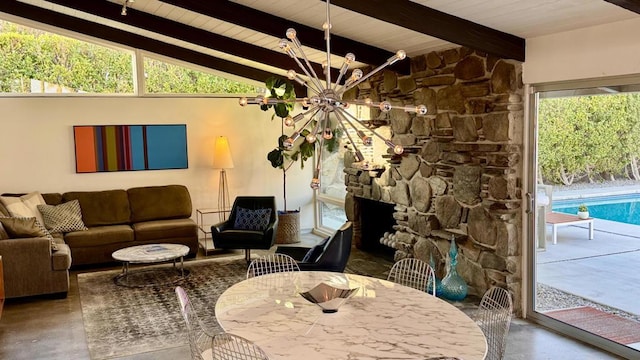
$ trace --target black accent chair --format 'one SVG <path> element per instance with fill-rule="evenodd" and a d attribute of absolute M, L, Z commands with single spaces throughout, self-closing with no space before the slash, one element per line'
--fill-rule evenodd
<path fill-rule="evenodd" d="M 278 222 L 278 218 L 276 208 L 275 197 L 271 196 L 240 196 L 235 198 L 229 217 L 226 221 L 216 224 L 211 227 L 212 238 L 215 248 L 224 249 L 244 249 L 247 262 L 251 262 L 250 255 L 250 249 L 269 249 L 274 245 Z M 271 209 L 269 221 L 264 230 L 253 230 L 234 228 L 238 214 L 238 208 L 248 209 L 248 210 Z"/>
<path fill-rule="evenodd" d="M 343 272 L 350 256 L 352 243 L 352 222 L 346 222 L 342 227 L 335 232 L 333 236 L 328 239 L 324 245 L 318 245 L 314 248 L 310 248 L 286 246 L 280 246 L 276 249 L 276 253 L 281 253 L 286 254 L 292 257 L 296 260 L 301 271 L 322 271 Z M 313 249 L 317 254 L 312 253 L 310 257 L 307 261 L 302 261 L 306 254 Z"/>

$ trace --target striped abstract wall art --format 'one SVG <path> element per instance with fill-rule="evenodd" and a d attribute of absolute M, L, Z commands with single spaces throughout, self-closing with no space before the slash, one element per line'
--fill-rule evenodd
<path fill-rule="evenodd" d="M 76 173 L 82 173 L 169 169 L 188 169 L 186 124 L 178 125 L 113 125 L 91 126 L 74 126 L 75 151 L 76 159 Z"/>

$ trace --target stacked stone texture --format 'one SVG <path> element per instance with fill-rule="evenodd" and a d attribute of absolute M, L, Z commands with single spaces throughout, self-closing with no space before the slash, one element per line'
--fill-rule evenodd
<path fill-rule="evenodd" d="M 354 160 L 350 155 L 345 159 L 346 209 L 348 219 L 354 222 L 356 247 L 362 245 L 357 197 L 362 197 L 395 204 L 395 232 L 385 234 L 380 242 L 395 249 L 395 260 L 413 256 L 426 261 L 433 255 L 438 276 L 444 276 L 451 238 L 455 239 L 459 249 L 457 272 L 468 282 L 470 294 L 481 296 L 492 285 L 508 287 L 515 301 L 514 308 L 519 310 L 521 301 L 521 210 L 523 102 L 523 87 L 521 81 L 521 63 L 514 61 L 501 59 L 462 47 L 411 58 L 411 76 L 399 76 L 391 71 L 384 71 L 344 96 L 349 99 L 370 97 L 377 102 L 386 100 L 395 105 L 427 105 L 428 113 L 422 117 L 396 109 L 386 114 L 376 110 L 372 116 L 374 125 L 389 124 L 392 130 L 394 142 L 406 147 L 403 156 L 388 155 L 387 171 L 370 172 L 352 167 Z"/>

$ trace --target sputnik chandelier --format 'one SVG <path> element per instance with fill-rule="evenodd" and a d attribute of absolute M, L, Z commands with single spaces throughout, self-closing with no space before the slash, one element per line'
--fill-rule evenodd
<path fill-rule="evenodd" d="M 310 81 L 306 81 L 293 70 L 288 70 L 287 77 L 292 80 L 307 88 L 313 95 L 309 97 L 297 98 L 293 100 L 271 98 L 259 95 L 253 98 L 240 98 L 239 102 L 242 107 L 249 104 L 267 105 L 300 103 L 305 111 L 293 116 L 288 116 L 283 120 L 285 125 L 294 128 L 293 134 L 284 141 L 283 146 L 288 150 L 292 149 L 296 141 L 301 138 L 302 131 L 312 124 L 313 128 L 306 137 L 307 142 L 316 144 L 317 161 L 310 187 L 315 190 L 320 188 L 320 172 L 322 160 L 322 149 L 325 140 L 330 140 L 334 136 L 331 126 L 331 114 L 337 122 L 338 127 L 342 130 L 353 147 L 354 155 L 358 162 L 364 162 L 364 157 L 353 140 L 347 127 L 352 128 L 363 146 L 372 146 L 373 138 L 360 129 L 366 129 L 370 134 L 379 138 L 396 154 L 400 156 L 404 151 L 403 146 L 395 143 L 379 134 L 347 111 L 351 104 L 362 105 L 371 108 L 378 108 L 383 112 L 388 112 L 395 108 L 425 116 L 427 110 L 424 105 L 414 106 L 396 106 L 387 101 L 375 102 L 368 98 L 363 100 L 356 100 L 349 102 L 341 100 L 344 93 L 353 88 L 385 68 L 406 57 L 406 53 L 402 50 L 398 51 L 384 63 L 365 75 L 361 69 L 354 69 L 351 74 L 341 86 L 340 84 L 351 63 L 355 61 L 355 56 L 352 52 L 346 54 L 335 83 L 331 82 L 331 62 L 330 39 L 331 32 L 330 13 L 330 1 L 326 0 L 326 21 L 323 25 L 326 44 L 326 61 L 324 65 L 325 83 L 321 81 L 312 67 L 293 28 L 289 28 L 286 32 L 286 38 L 279 40 L 279 47 L 294 60 Z"/>

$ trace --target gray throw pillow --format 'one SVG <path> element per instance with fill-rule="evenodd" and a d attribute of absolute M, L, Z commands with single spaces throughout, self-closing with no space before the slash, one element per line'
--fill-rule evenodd
<path fill-rule="evenodd" d="M 234 224 L 234 229 L 251 230 L 260 231 L 264 231 L 268 227 L 271 214 L 271 209 L 267 208 L 252 210 L 238 207 L 236 211 L 236 216 Z"/>

